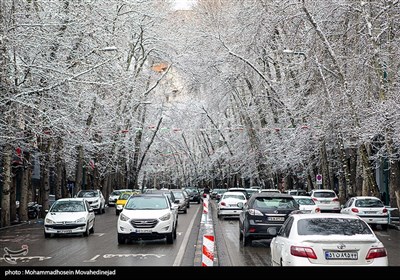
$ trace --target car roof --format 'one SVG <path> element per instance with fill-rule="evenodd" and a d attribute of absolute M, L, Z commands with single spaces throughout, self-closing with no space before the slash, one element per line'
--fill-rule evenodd
<path fill-rule="evenodd" d="M 293 198 L 293 196 L 285 193 L 271 192 L 261 192 L 259 193 L 255 193 L 251 196 L 252 198 L 261 197 L 276 197 L 289 198 Z"/>
<path fill-rule="evenodd" d="M 295 213 L 290 215 L 297 219 L 301 219 L 320 218 L 341 218 L 352 219 L 356 220 L 357 219 L 361 219 L 359 216 L 350 214 L 338 213 L 305 213 L 307 214 L 301 213 Z"/>
<path fill-rule="evenodd" d="M 277 193 L 280 192 L 278 193 L 282 192 L 278 189 L 262 189 L 259 191 L 264 192 L 275 192 Z"/>
<path fill-rule="evenodd" d="M 61 198 L 55 201 L 56 202 L 71 201 L 82 201 L 86 200 L 86 198 L 80 197 L 78 198 Z"/>
<path fill-rule="evenodd" d="M 356 196 L 351 198 L 358 199 L 372 199 L 381 200 L 381 199 L 374 196 Z"/>
<path fill-rule="evenodd" d="M 157 193 L 147 193 L 133 194 L 132 197 L 167 197 L 166 194 L 166 193 L 159 192 Z"/>
<path fill-rule="evenodd" d="M 292 195 L 293 198 L 297 198 L 308 199 L 312 200 L 313 199 L 309 196 L 300 196 Z"/>
<path fill-rule="evenodd" d="M 312 192 L 334 192 L 334 190 L 326 189 L 316 189 L 312 190 Z"/>
<path fill-rule="evenodd" d="M 234 191 L 235 192 L 228 191 L 224 193 L 223 196 L 231 194 L 234 195 L 239 195 L 237 194 L 242 195 L 245 197 L 247 196 L 242 192 Z"/>

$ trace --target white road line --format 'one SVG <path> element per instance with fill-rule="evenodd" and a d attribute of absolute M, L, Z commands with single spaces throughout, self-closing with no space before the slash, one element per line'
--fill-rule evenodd
<path fill-rule="evenodd" d="M 183 240 L 182 243 L 183 247 L 182 245 L 179 250 L 176 258 L 173 264 L 173 266 L 180 266 L 181 263 L 186 249 L 191 231 L 193 225 L 198 213 L 202 207 L 198 207 L 197 211 L 193 217 L 187 230 Z"/>

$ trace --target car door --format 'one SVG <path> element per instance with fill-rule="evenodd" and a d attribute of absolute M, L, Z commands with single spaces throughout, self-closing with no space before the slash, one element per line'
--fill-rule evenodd
<path fill-rule="evenodd" d="M 271 242 L 271 247 L 273 246 L 274 247 L 273 251 L 272 260 L 275 264 L 280 265 L 281 265 L 281 260 L 283 261 L 287 259 L 286 251 L 287 252 L 288 250 L 290 254 L 290 246 L 289 241 L 288 239 L 293 222 L 293 217 L 289 217 L 285 222 L 279 231 L 276 237 L 275 236 Z M 289 250 L 286 249 L 289 247 Z"/>
<path fill-rule="evenodd" d="M 347 214 L 351 214 L 351 206 L 353 205 L 354 199 L 355 198 L 350 198 L 344 205 L 342 209 L 341 208 L 341 213 Z"/>

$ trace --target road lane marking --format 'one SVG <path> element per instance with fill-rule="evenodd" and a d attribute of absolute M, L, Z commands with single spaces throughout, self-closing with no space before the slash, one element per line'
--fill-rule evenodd
<path fill-rule="evenodd" d="M 198 207 L 197 211 L 193 217 L 191 221 L 187 231 L 182 242 L 183 247 L 182 245 L 180 248 L 173 264 L 173 266 L 180 266 L 186 249 L 191 231 L 192 228 L 195 220 L 197 216 L 199 211 L 200 211 L 201 207 Z"/>
<path fill-rule="evenodd" d="M 82 262 L 95 262 L 96 260 L 100 255 L 97 255 L 95 256 L 89 260 L 85 260 Z"/>

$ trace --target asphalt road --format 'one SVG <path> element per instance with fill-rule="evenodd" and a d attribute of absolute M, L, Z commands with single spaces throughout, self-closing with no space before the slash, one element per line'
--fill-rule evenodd
<path fill-rule="evenodd" d="M 117 232 L 116 228 L 118 219 L 113 208 L 107 208 L 105 214 L 96 214 L 95 232 L 87 237 L 79 236 L 60 236 L 44 239 L 43 224 L 42 219 L 32 220 L 30 224 L 18 225 L 0 229 L 0 252 L 3 254 L 0 259 L 0 266 L 15 267 L 21 266 L 28 267 L 45 267 L 49 266 L 56 267 L 89 267 L 94 266 L 98 267 L 145 266 L 193 266 L 201 215 L 201 204 L 192 204 L 188 210 L 187 214 L 179 214 L 176 241 L 172 244 L 167 244 L 165 239 L 160 240 L 136 241 L 127 244 L 119 245 L 117 241 Z M 11 257 L 6 252 L 10 250 L 14 252 Z"/>

